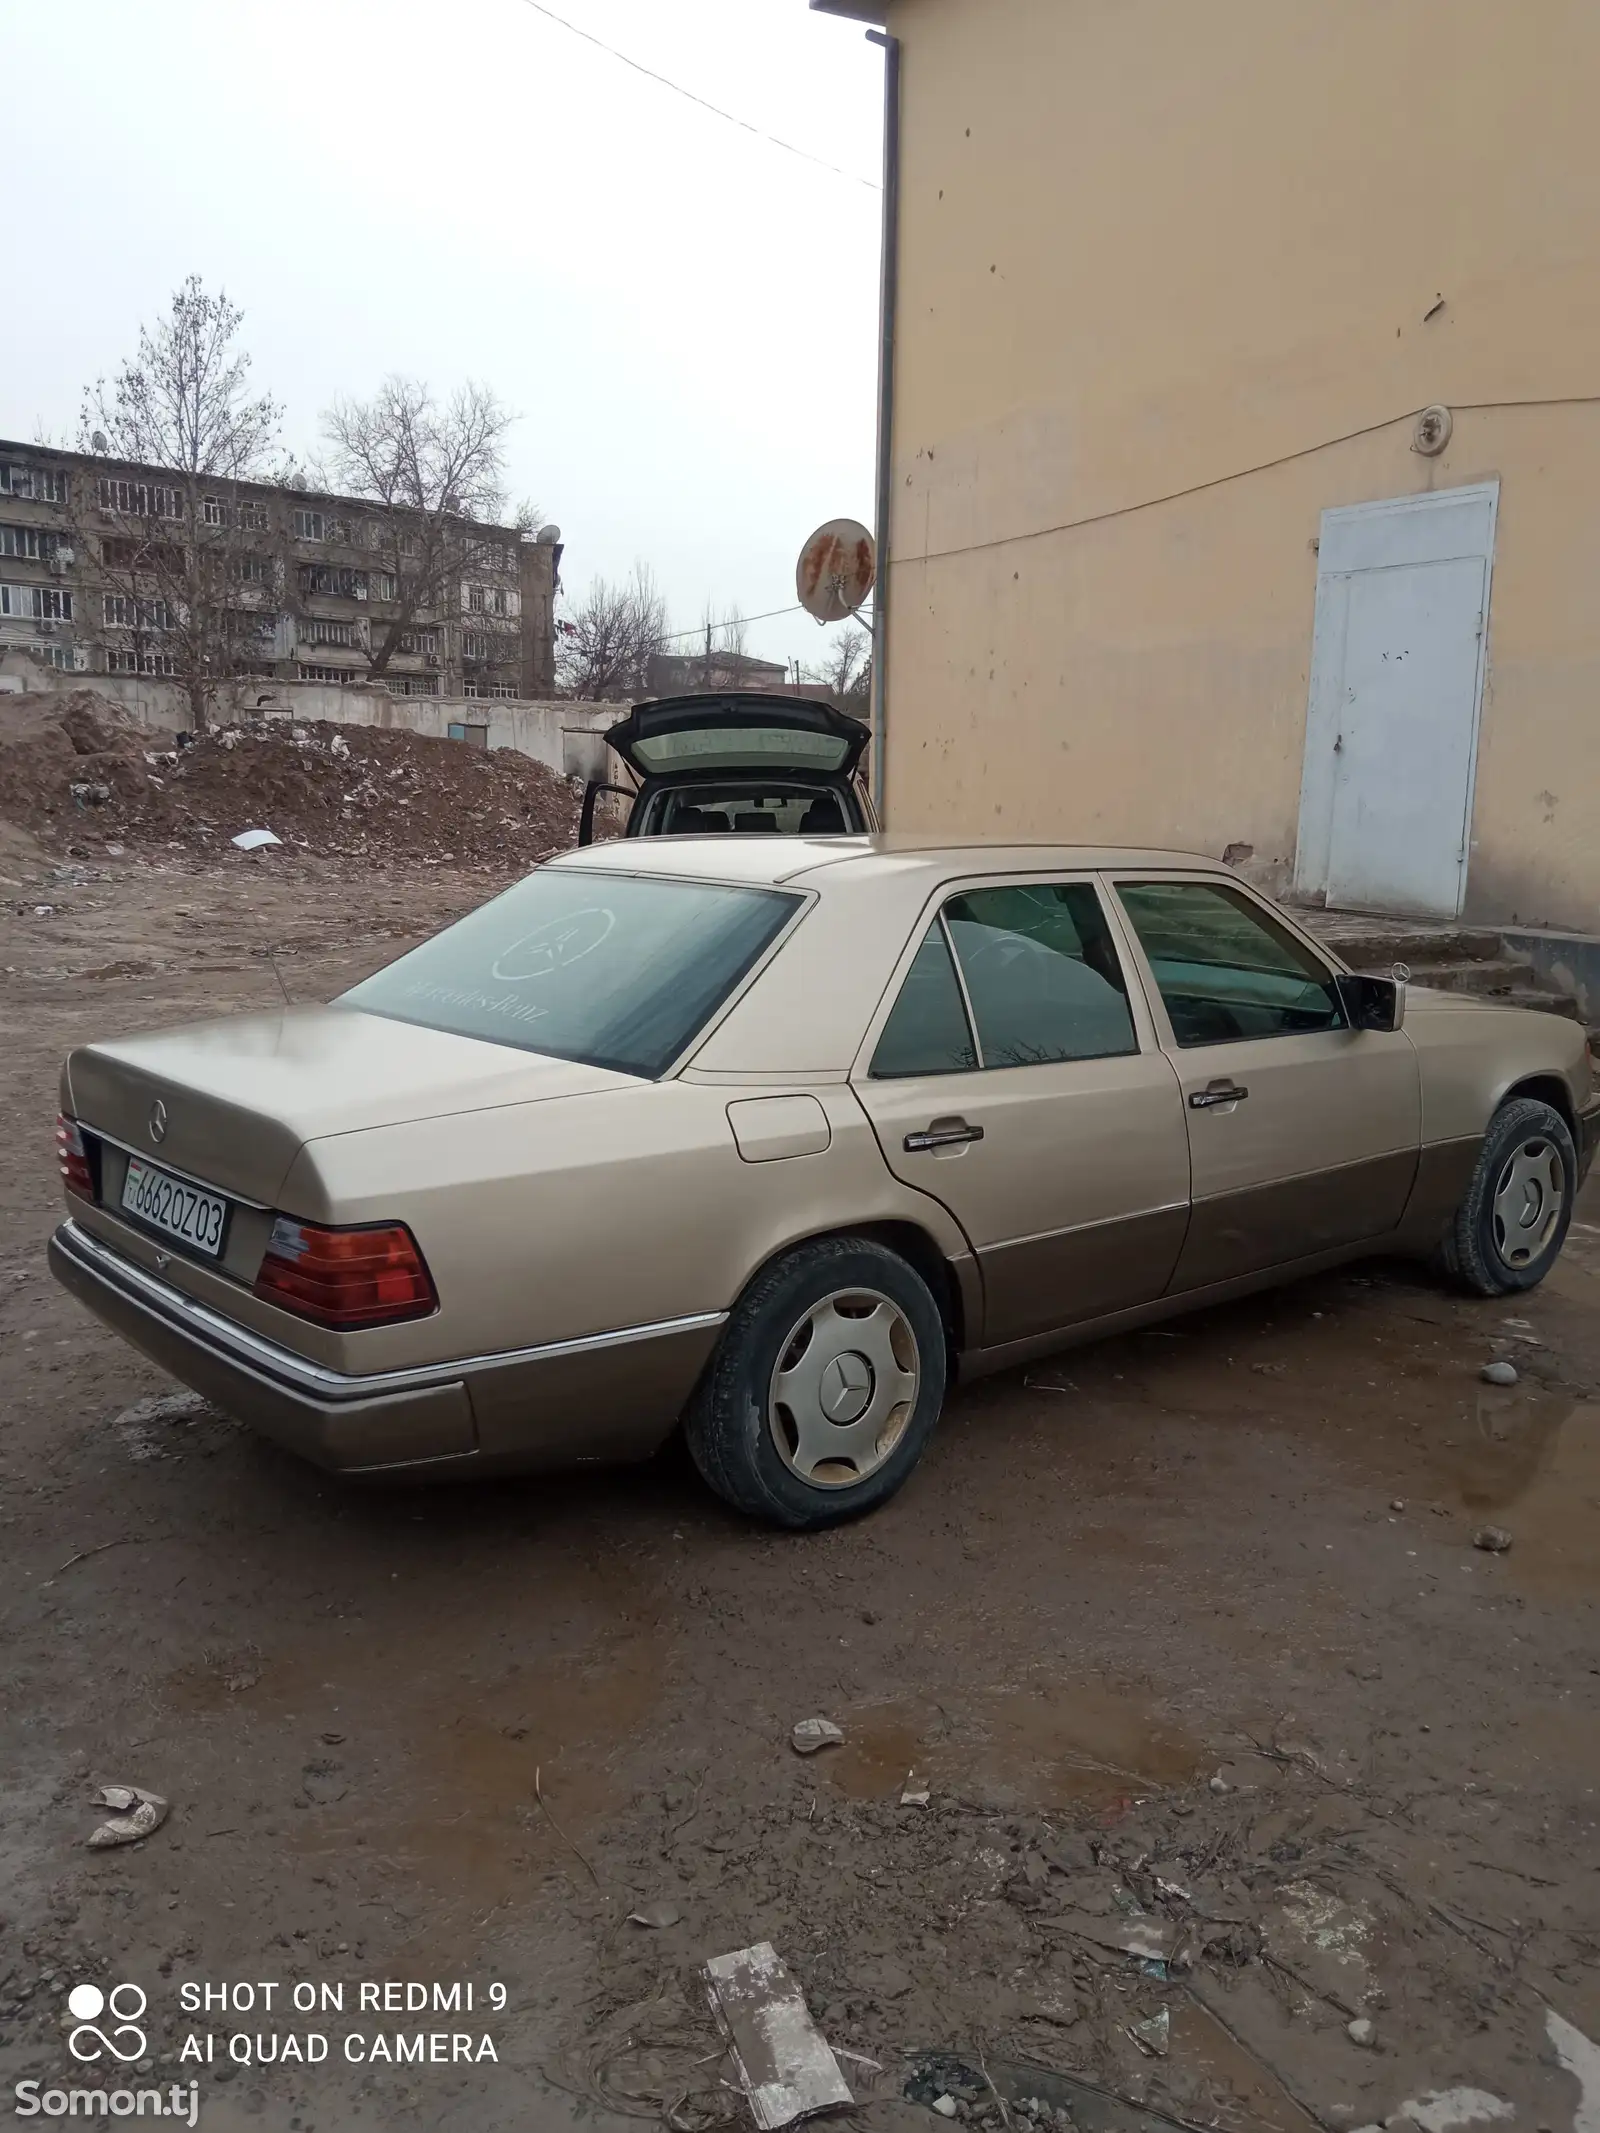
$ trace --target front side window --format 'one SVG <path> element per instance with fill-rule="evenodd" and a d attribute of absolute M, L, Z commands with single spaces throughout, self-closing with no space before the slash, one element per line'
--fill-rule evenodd
<path fill-rule="evenodd" d="M 994 887 L 971 891 L 950 901 L 944 914 L 970 999 L 983 1066 L 996 1068 L 1098 1058 L 1137 1052 L 1138 1047 L 1122 973 L 1105 915 L 1092 883 L 1055 883 Z"/>
<path fill-rule="evenodd" d="M 893 1079 L 975 1071 L 979 1063 L 943 925 L 936 919 L 924 938 L 878 1040 L 870 1068 L 872 1079 Z"/>
<path fill-rule="evenodd" d="M 1177 1043 L 1183 1048 L 1337 1029 L 1347 1026 L 1331 975 L 1317 957 L 1240 892 L 1220 883 L 1160 881 L 1118 884 L 1117 892 L 1140 940 L 1167 1009 Z"/>
<path fill-rule="evenodd" d="M 653 1079 L 665 1071 L 775 940 L 802 901 L 785 891 L 545 867 L 344 995 L 337 1004 L 408 1023 Z"/>

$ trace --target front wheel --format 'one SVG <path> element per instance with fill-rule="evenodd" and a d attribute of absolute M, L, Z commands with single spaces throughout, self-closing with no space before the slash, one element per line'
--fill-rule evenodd
<path fill-rule="evenodd" d="M 875 1508 L 899 1489 L 919 1459 L 938 1420 L 946 1387 L 946 1330 L 928 1285 L 900 1255 L 869 1239 L 845 1237 L 802 1245 L 755 1278 L 735 1309 L 685 1420 L 685 1435 L 697 1466 L 710 1486 L 736 1509 L 795 1531 L 824 1527 Z"/>
<path fill-rule="evenodd" d="M 1444 1241 L 1444 1261 L 1449 1272 L 1478 1295 L 1497 1296 L 1532 1289 L 1547 1275 L 1565 1240 L 1577 1185 L 1577 1155 L 1569 1128 L 1554 1107 L 1533 1098 L 1515 1098 L 1501 1106 L 1491 1121 L 1474 1175 Z"/>

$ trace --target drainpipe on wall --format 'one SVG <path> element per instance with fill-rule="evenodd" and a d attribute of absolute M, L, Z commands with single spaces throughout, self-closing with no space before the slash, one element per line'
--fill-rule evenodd
<path fill-rule="evenodd" d="M 884 48 L 883 217 L 881 259 L 877 458 L 875 510 L 876 565 L 872 651 L 871 724 L 871 790 L 880 821 L 886 823 L 886 719 L 888 654 L 890 531 L 893 491 L 894 358 L 898 287 L 900 140 L 900 39 L 873 29 L 867 37 Z"/>

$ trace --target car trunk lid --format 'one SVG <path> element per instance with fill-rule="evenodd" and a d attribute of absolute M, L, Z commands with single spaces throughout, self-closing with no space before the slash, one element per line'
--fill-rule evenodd
<path fill-rule="evenodd" d="M 66 1106 L 87 1128 L 156 1164 L 250 1202 L 271 1207 L 300 1147 L 321 1137 L 457 1113 L 633 1085 L 630 1076 L 343 1008 L 322 1007 L 231 1018 L 77 1049 L 68 1060 L 63 1094 Z"/>

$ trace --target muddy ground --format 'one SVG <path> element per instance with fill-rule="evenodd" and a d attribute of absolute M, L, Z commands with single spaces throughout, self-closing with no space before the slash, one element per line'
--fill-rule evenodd
<path fill-rule="evenodd" d="M 750 1529 L 708 1498 L 680 1457 L 626 1473 L 425 1493 L 339 1487 L 190 1403 L 78 1311 L 42 1271 L 56 1204 L 51 1134 L 59 1057 L 80 1039 L 338 990 L 495 884 L 441 865 L 343 875 L 308 857 L 97 864 L 66 874 L 15 838 L 0 867 L 0 2109 L 17 2081 L 83 2082 L 66 2049 L 68 1990 L 133 1981 L 147 1997 L 148 2078 L 197 2080 L 208 2127 L 498 2129 L 744 2124 L 694 1974 L 706 1956 L 769 1939 L 798 1976 L 872 2127 L 938 2127 L 922 2097 L 982 2126 L 1267 2128 L 1600 2126 L 1600 1851 L 1595 1826 L 1600 1767 L 1600 1210 L 1591 1203 L 1555 1276 L 1521 1307 L 1459 1300 L 1417 1269 L 1369 1266 L 1067 1357 L 962 1393 L 913 1484 L 870 1523 L 805 1540 Z M 137 1849 L 86 1850 L 103 1782 L 134 1782 L 171 1798 L 167 1825 Z M 472 1984 L 471 2015 L 361 2012 L 362 1983 Z M 373 2038 L 436 2031 L 490 2039 L 495 2058 L 420 2066 L 377 2058 Z M 185 2013 L 184 1989 L 256 1986 L 254 2009 Z M 789 1729 L 811 1714 L 837 1721 L 846 1743 L 802 1760 Z M 310 2014 L 288 2005 L 295 1984 L 346 2002 Z M 1517 1361 L 1513 1390 L 1479 1382 L 1490 1356 Z M 1514 1535 L 1502 1556 L 1470 1545 L 1485 1521 Z"/>

